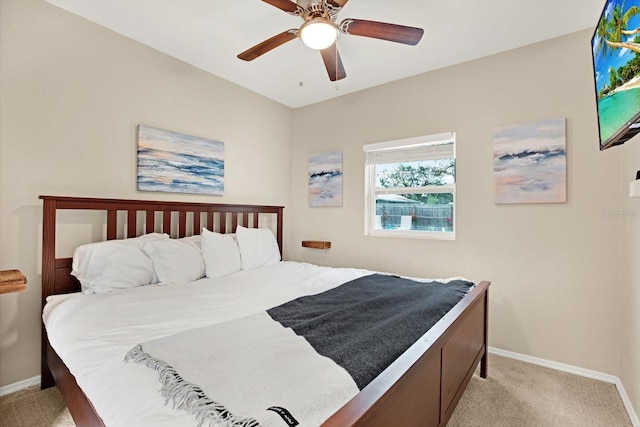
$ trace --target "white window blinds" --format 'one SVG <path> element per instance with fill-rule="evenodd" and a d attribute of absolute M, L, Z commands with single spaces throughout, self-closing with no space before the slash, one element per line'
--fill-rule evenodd
<path fill-rule="evenodd" d="M 362 147 L 366 155 L 366 165 L 389 163 L 409 162 L 450 158 L 455 158 L 455 143 L 454 145 L 455 133 L 447 133 L 387 142 L 374 144 L 369 144 Z"/>

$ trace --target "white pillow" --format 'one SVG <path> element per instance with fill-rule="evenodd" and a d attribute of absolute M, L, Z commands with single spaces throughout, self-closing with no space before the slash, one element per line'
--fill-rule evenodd
<path fill-rule="evenodd" d="M 201 247 L 206 269 L 206 277 L 212 278 L 224 276 L 241 270 L 241 263 L 240 254 L 236 240 L 236 236 L 232 234 L 224 234 L 212 232 L 205 228 L 203 228 L 201 236 Z"/>
<path fill-rule="evenodd" d="M 145 242 L 170 238 L 167 234 L 151 233 L 140 237 L 120 240 L 112 240 L 87 244 L 76 248 L 73 255 L 72 268 L 71 274 L 79 280 L 83 292 L 89 294 L 94 293 L 98 294 L 110 292 L 114 290 L 130 288 L 158 282 L 156 277 L 151 260 L 142 252 L 141 247 Z"/>
<path fill-rule="evenodd" d="M 264 228 L 246 228 L 238 225 L 236 232 L 238 245 L 240 252 L 242 269 L 246 270 L 269 265 L 279 262 L 281 259 L 277 242 L 273 233 L 270 229 Z"/>
<path fill-rule="evenodd" d="M 179 239 L 169 239 L 150 241 L 144 243 L 142 250 L 151 260 L 155 271 L 161 284 L 171 284 L 192 282 L 205 276 L 205 267 L 203 258 L 197 245 L 191 237 Z"/>
<path fill-rule="evenodd" d="M 201 247 L 201 235 L 191 235 L 193 236 L 185 237 L 178 240 L 184 241 L 188 241 L 194 243 L 197 247 L 199 251 Z"/>

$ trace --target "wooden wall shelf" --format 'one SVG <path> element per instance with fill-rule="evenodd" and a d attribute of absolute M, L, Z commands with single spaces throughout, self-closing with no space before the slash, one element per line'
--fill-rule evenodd
<path fill-rule="evenodd" d="M 13 270 L 4 270 L 0 271 L 0 294 L 22 291 L 26 290 L 26 285 L 27 281 L 25 277 L 20 270 L 15 269 Z"/>
<path fill-rule="evenodd" d="M 332 242 L 328 241 L 306 240 L 302 242 L 302 247 L 318 249 L 330 249 L 331 247 L 331 243 Z"/>

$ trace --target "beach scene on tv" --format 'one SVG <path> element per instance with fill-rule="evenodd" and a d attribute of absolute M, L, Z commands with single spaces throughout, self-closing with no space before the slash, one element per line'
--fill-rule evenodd
<path fill-rule="evenodd" d="M 606 4 L 592 39 L 592 43 L 600 134 L 600 146 L 605 146 L 614 133 L 640 112 L 640 0 L 609 0 Z"/>

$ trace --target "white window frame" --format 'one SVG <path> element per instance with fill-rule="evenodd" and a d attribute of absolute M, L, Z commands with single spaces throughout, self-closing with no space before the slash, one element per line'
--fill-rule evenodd
<path fill-rule="evenodd" d="M 366 236 L 412 238 L 446 240 L 455 240 L 456 230 L 456 207 L 457 203 L 456 192 L 456 183 L 435 186 L 391 188 L 376 188 L 375 159 L 376 154 L 384 155 L 390 153 L 400 157 L 401 161 L 410 159 L 402 157 L 404 152 L 408 158 L 412 152 L 419 148 L 434 147 L 431 159 L 456 157 L 456 145 L 455 132 L 446 132 L 431 135 L 364 145 L 363 150 L 365 154 L 365 211 L 364 232 Z M 453 193 L 453 232 L 415 230 L 375 229 L 376 203 L 376 196 L 384 194 L 410 194 L 413 193 Z M 453 141 L 452 150 L 439 157 L 437 147 L 443 143 Z"/>

